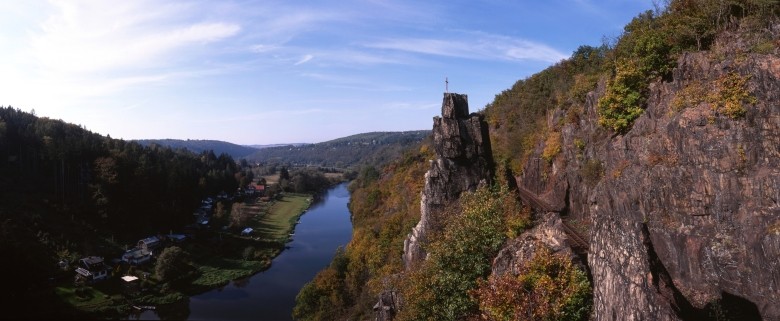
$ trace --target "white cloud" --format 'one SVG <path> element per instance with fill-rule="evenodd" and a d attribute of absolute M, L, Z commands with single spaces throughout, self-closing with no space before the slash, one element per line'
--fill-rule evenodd
<path fill-rule="evenodd" d="M 480 33 L 468 33 L 457 40 L 425 38 L 399 38 L 389 39 L 365 45 L 371 48 L 396 50 L 424 54 L 482 60 L 506 60 L 510 61 L 533 60 L 548 62 L 556 62 L 569 56 L 562 53 L 546 45 L 526 40 Z"/>
<path fill-rule="evenodd" d="M 96 1 L 96 2 L 56 3 L 56 11 L 41 25 L 40 32 L 33 35 L 31 42 L 31 53 L 40 67 L 49 72 L 83 73 L 115 71 L 117 69 L 132 69 L 163 65 L 165 60 L 187 46 L 208 44 L 235 35 L 241 29 L 238 24 L 227 22 L 177 22 L 177 16 L 188 9 L 181 5 L 156 6 L 153 11 L 142 2 L 133 1 L 117 3 Z"/>
<path fill-rule="evenodd" d="M 277 45 L 257 44 L 250 46 L 249 50 L 255 53 L 265 53 L 269 52 L 274 51 L 280 48 L 282 46 Z"/>
<path fill-rule="evenodd" d="M 308 54 L 304 56 L 299 60 L 293 64 L 293 65 L 297 66 L 305 63 L 309 61 L 314 58 L 314 56 L 310 54 Z"/>

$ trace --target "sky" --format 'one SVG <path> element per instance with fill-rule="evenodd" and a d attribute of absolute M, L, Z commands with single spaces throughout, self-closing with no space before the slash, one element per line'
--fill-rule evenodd
<path fill-rule="evenodd" d="M 447 78 L 449 91 L 468 95 L 471 112 L 483 109 L 496 95 L 519 81 L 571 55 L 581 45 L 597 46 L 620 35 L 625 24 L 642 11 L 653 9 L 653 0 L 393 0 L 259 0 L 182 1 L 178 0 L 86 1 L 0 0 L 0 106 L 12 106 L 38 115 L 85 126 L 88 130 L 121 139 L 213 139 L 245 144 L 314 143 L 365 132 L 431 129 L 433 116 L 439 115 Z"/>

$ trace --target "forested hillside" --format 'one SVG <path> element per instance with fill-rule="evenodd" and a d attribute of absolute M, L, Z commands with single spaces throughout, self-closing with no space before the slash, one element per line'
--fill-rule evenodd
<path fill-rule="evenodd" d="M 264 148 L 246 157 L 249 161 L 263 163 L 287 163 L 299 166 L 314 166 L 344 168 L 358 168 L 364 165 L 378 166 L 386 163 L 398 157 L 410 146 L 421 143 L 431 132 L 423 129 L 422 131 L 393 132 L 378 132 L 359 134 L 320 143 L 296 146 L 285 146 Z"/>
<path fill-rule="evenodd" d="M 165 147 L 169 147 L 173 149 L 178 149 L 183 148 L 197 154 L 207 151 L 212 151 L 216 154 L 226 154 L 235 159 L 243 158 L 253 153 L 257 152 L 257 149 L 252 147 L 244 146 L 222 141 L 212 140 L 193 140 L 163 139 L 146 139 L 142 140 L 134 140 L 144 146 L 148 146 L 155 144 Z"/>
<path fill-rule="evenodd" d="M 4 305 L 20 304 L 27 306 L 48 294 L 36 292 L 47 288 L 40 285 L 57 272 L 56 264 L 60 259 L 72 260 L 83 255 L 117 256 L 128 242 L 135 242 L 140 236 L 170 231 L 192 222 L 192 211 L 199 206 L 202 197 L 236 189 L 243 171 L 230 156 L 206 152 L 199 154 L 157 146 L 145 147 L 137 143 L 104 137 L 63 121 L 36 116 L 11 107 L 2 107 L 0 111 L 0 254 L 8 264 L 2 264 L 3 275 L 14 276 L 7 281 L 0 298 Z M 19 308 L 17 313 L 30 313 Z"/>
<path fill-rule="evenodd" d="M 419 205 L 423 182 L 420 178 L 425 174 L 431 154 L 429 143 L 421 147 L 410 150 L 378 171 L 367 166 L 351 184 L 352 195 L 349 207 L 352 214 L 353 232 L 352 240 L 346 248 L 338 251 L 330 266 L 318 274 L 313 281 L 305 286 L 299 294 L 293 316 L 301 320 L 332 320 L 340 317 L 352 319 L 370 319 L 370 308 L 374 303 L 377 295 L 384 287 L 386 282 L 393 282 L 393 274 L 402 269 L 403 265 L 401 258 L 403 238 L 419 219 Z"/>

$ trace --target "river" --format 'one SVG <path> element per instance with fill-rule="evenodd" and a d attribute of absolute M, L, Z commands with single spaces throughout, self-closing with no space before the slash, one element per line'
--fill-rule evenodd
<path fill-rule="evenodd" d="M 162 307 L 157 311 L 146 311 L 136 317 L 141 319 L 236 320 L 291 320 L 291 314 L 295 301 L 295 297 L 304 284 L 312 280 L 316 273 L 329 264 L 337 248 L 345 245 L 351 238 L 352 229 L 348 207 L 350 196 L 345 183 L 330 189 L 303 215 L 295 229 L 292 241 L 284 251 L 274 259 L 269 269 L 246 279 L 235 281 L 224 287 L 191 297 L 189 301 L 170 307 Z"/>

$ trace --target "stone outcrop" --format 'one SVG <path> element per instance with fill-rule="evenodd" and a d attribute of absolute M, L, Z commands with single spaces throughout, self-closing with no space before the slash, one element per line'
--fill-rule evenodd
<path fill-rule="evenodd" d="M 523 233 L 518 237 L 509 241 L 499 252 L 494 260 L 491 273 L 496 276 L 500 276 L 507 273 L 514 275 L 518 275 L 526 264 L 533 259 L 539 246 L 545 246 L 554 254 L 566 257 L 579 264 L 584 264 L 572 250 L 571 245 L 572 241 L 564 230 L 560 216 L 556 213 L 552 212 L 547 212 L 542 218 L 533 228 Z"/>
<path fill-rule="evenodd" d="M 433 141 L 436 157 L 430 164 L 430 168 L 425 175 L 425 182 L 421 203 L 421 219 L 405 241 L 403 258 L 407 269 L 415 263 L 425 259 L 426 254 L 423 248 L 429 231 L 436 222 L 432 222 L 435 212 L 442 209 L 466 191 L 473 191 L 481 184 L 489 183 L 493 173 L 493 162 L 487 125 L 482 115 L 469 113 L 467 96 L 453 93 L 445 93 L 442 106 L 442 117 L 434 117 Z"/>
<path fill-rule="evenodd" d="M 626 135 L 615 135 L 597 126 L 596 102 L 604 90 L 604 84 L 588 95 L 582 114 L 575 123 L 558 122 L 566 113 L 560 110 L 553 113 L 552 123 L 567 123 L 560 128 L 563 150 L 551 164 L 538 166 L 531 157 L 518 181 L 522 188 L 533 192 L 550 204 L 558 204 L 565 216 L 590 222 L 588 265 L 594 278 L 594 320 L 706 320 L 721 312 L 731 319 L 749 320 L 753 319 L 780 320 L 780 228 L 780 58 L 775 55 L 739 54 L 732 56 L 703 52 L 682 54 L 670 81 L 652 83 L 646 110 Z M 756 102 L 742 101 L 746 114 L 740 118 L 729 117 L 706 99 L 689 99 L 687 104 L 679 105 L 690 88 L 697 86 L 707 95 L 717 91 L 722 78 L 737 74 L 748 79 L 745 89 Z M 544 147 L 538 146 L 537 157 Z"/>
<path fill-rule="evenodd" d="M 386 321 L 393 320 L 397 312 L 397 307 L 400 305 L 399 298 L 396 291 L 384 291 L 379 294 L 377 303 L 373 307 L 374 312 L 376 321 Z"/>

